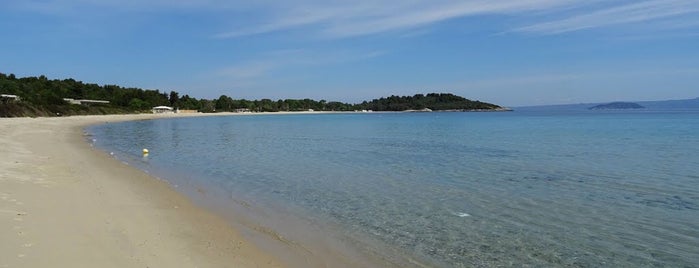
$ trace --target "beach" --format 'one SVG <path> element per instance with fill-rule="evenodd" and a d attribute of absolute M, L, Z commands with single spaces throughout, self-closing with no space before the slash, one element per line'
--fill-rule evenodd
<path fill-rule="evenodd" d="M 245 240 L 241 233 L 220 217 L 195 205 L 185 196 L 177 192 L 167 183 L 112 158 L 106 153 L 91 147 L 82 130 L 86 125 L 177 116 L 199 116 L 195 115 L 145 115 L 78 116 L 61 118 L 0 118 L 0 239 L 0 267 L 285 267 L 278 259 Z"/>
<path fill-rule="evenodd" d="M 454 267 L 539 266 L 624 267 L 693 266 L 697 262 L 697 167 L 697 113 L 637 112 L 583 112 L 443 113 L 362 113 L 294 116 L 283 113 L 218 114 L 214 117 L 149 120 L 175 117 L 210 115 L 122 115 L 0 119 L 0 267 Z M 141 148 L 151 149 L 150 157 L 141 157 Z"/>

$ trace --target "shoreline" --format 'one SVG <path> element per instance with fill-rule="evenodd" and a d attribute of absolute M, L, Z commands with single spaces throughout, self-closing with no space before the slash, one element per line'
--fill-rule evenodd
<path fill-rule="evenodd" d="M 0 245 L 0 267 L 56 266 L 141 267 L 240 267 L 381 267 L 402 266 L 377 255 L 366 254 L 337 243 L 331 242 L 332 238 L 306 232 L 318 242 L 312 250 L 278 233 L 274 226 L 259 225 L 255 214 L 224 211 L 225 207 L 212 206 L 183 191 L 169 181 L 120 160 L 89 142 L 85 129 L 89 126 L 130 121 L 194 117 L 356 113 L 346 112 L 303 111 L 298 112 L 250 113 L 90 115 L 59 117 L 28 117 L 0 119 L 0 215 L 0 236 L 9 238 Z M 302 219 L 291 211 L 287 218 Z"/>
<path fill-rule="evenodd" d="M 85 138 L 86 142 L 112 159 L 130 166 L 148 174 L 153 178 L 165 182 L 175 191 L 185 196 L 197 206 L 223 218 L 227 222 L 247 240 L 265 252 L 276 257 L 288 267 L 401 267 L 424 266 L 377 241 L 372 241 L 369 251 L 366 244 L 359 245 L 353 238 L 340 236 L 339 225 L 335 223 L 323 222 L 311 217 L 307 212 L 299 208 L 280 207 L 271 203 L 261 202 L 245 197 L 233 195 L 229 192 L 219 192 L 218 186 L 204 181 L 194 182 L 188 175 L 178 176 L 179 172 L 171 173 L 166 169 L 161 170 L 141 165 L 140 157 L 134 158 L 125 152 L 101 146 Z M 228 115 L 235 116 L 296 115 L 352 114 L 356 112 L 345 112 L 303 111 L 301 112 L 239 113 L 213 114 L 202 114 L 206 116 Z M 165 116 L 152 118 L 157 119 L 181 118 L 176 115 Z M 195 113 L 181 117 L 196 117 Z M 90 134 L 87 126 L 84 128 L 85 134 Z M 100 139 L 99 135 L 94 138 Z"/>
<path fill-rule="evenodd" d="M 199 116 L 203 114 L 158 115 L 157 114 L 78 116 L 51 118 L 0 118 L 0 218 L 0 237 L 4 238 L 0 246 L 0 267 L 92 266 L 105 267 L 288 267 L 283 262 L 243 237 L 242 233 L 221 217 L 195 204 L 186 196 L 178 192 L 167 183 L 112 158 L 106 153 L 92 147 L 85 140 L 83 130 L 88 125 L 126 121 Z M 223 116 L 232 114 L 213 114 Z"/>

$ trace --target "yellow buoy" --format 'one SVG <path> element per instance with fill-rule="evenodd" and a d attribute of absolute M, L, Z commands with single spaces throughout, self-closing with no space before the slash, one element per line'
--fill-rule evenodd
<path fill-rule="evenodd" d="M 149 152 L 149 150 L 144 148 L 143 151 L 142 149 L 143 154 L 148 154 Z"/>

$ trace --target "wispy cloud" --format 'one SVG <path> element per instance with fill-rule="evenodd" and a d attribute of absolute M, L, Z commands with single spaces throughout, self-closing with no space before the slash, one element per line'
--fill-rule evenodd
<path fill-rule="evenodd" d="M 345 37 L 358 36 L 407 29 L 424 26 L 462 17 L 491 14 L 505 14 L 547 9 L 560 7 L 575 1 L 520 0 L 522 1 L 473 1 L 465 2 L 461 1 L 438 4 L 411 6 L 402 11 L 391 13 L 385 16 L 365 19 L 363 18 L 353 19 L 332 24 L 323 30 L 324 35 L 335 37 Z"/>
<path fill-rule="evenodd" d="M 222 38 L 230 38 L 267 33 L 284 30 L 296 29 L 302 26 L 313 26 L 313 30 L 325 37 L 338 38 L 367 35 L 393 31 L 411 29 L 461 17 L 490 14 L 507 14 L 538 10 L 544 10 L 562 7 L 581 2 L 581 0 L 511 0 L 489 1 L 480 0 L 468 1 L 437 0 L 436 1 L 368 1 L 332 2 L 328 4 L 313 3 L 283 11 L 276 10 L 269 13 L 274 13 L 268 22 L 255 25 L 243 25 L 233 31 L 218 33 L 213 37 Z"/>
<path fill-rule="evenodd" d="M 220 25 L 212 25 L 208 31 L 228 25 L 229 29 L 211 33 L 211 37 L 221 39 L 234 38 L 287 31 L 296 31 L 308 36 L 328 38 L 344 38 L 398 32 L 403 36 L 419 29 L 418 33 L 429 32 L 430 27 L 449 20 L 487 15 L 494 15 L 514 17 L 521 27 L 509 25 L 498 25 L 507 33 L 524 33 L 550 35 L 604 27 L 631 24 L 653 23 L 659 25 L 663 23 L 675 28 L 695 28 L 698 22 L 699 0 L 644 0 L 640 1 L 626 0 L 611 1 L 595 0 L 381 0 L 337 0 L 333 1 L 301 0 L 294 1 L 268 0 L 255 1 L 249 0 L 35 0 L 8 0 L 3 2 L 4 8 L 28 10 L 45 13 L 74 15 L 78 13 L 90 14 L 115 11 L 130 12 L 146 11 L 153 12 L 176 9 L 204 14 L 216 14 L 221 16 Z M 237 16 L 244 13 L 254 16 Z M 541 17 L 549 19 L 542 21 Z"/>
<path fill-rule="evenodd" d="M 638 23 L 651 21 L 675 17 L 699 12 L 699 1 L 693 0 L 653 0 L 651 1 L 637 2 L 594 11 L 573 16 L 568 18 L 536 24 L 516 29 L 514 30 L 518 32 L 525 32 L 541 34 L 558 34 L 587 29 L 604 27 L 608 26 L 633 23 Z"/>
<path fill-rule="evenodd" d="M 328 20 L 338 15 L 339 10 L 332 10 L 328 9 L 324 10 L 312 10 L 314 11 L 303 9 L 299 10 L 290 11 L 291 13 L 280 18 L 275 19 L 271 22 L 267 22 L 257 25 L 247 27 L 243 27 L 231 31 L 219 33 L 214 35 L 215 38 L 232 38 L 266 33 L 289 29 L 321 22 Z"/>
<path fill-rule="evenodd" d="M 238 81 L 247 80 L 256 80 L 282 69 L 340 64 L 365 60 L 378 57 L 386 53 L 382 51 L 357 52 L 351 51 L 334 51 L 331 53 L 322 53 L 297 49 L 295 50 L 281 50 L 268 52 L 252 60 L 244 61 L 225 67 L 213 72 L 216 76 Z"/>

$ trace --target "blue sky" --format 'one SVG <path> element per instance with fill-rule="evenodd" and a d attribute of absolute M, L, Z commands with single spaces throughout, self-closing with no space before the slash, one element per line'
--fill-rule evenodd
<path fill-rule="evenodd" d="M 146 0 L 1 0 L 0 17 L 0 72 L 29 76 L 45 75 L 51 78 L 74 78 L 88 82 L 174 91 L 200 98 L 215 98 L 222 94 L 237 98 L 308 98 L 356 102 L 381 96 L 436 92 L 451 92 L 465 97 L 509 106 L 630 100 L 699 98 L 699 0 L 650 0 L 628 1 L 564 0 L 417 1 L 413 0 L 296 1 Z"/>

